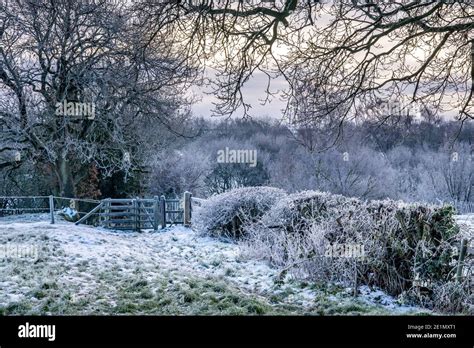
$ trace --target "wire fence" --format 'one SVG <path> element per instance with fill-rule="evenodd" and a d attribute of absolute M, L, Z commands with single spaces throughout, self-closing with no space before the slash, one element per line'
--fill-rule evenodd
<path fill-rule="evenodd" d="M 62 211 L 66 208 L 70 208 L 77 212 L 79 216 L 86 215 L 101 202 L 98 200 L 49 196 L 0 196 L 0 217 L 12 216 L 16 215 L 49 213 L 51 216 L 52 222 L 54 222 L 54 215 Z M 93 224 L 93 218 L 89 221 Z"/>
<path fill-rule="evenodd" d="M 34 197 L 18 196 L 8 197 L 0 197 L 0 216 L 15 215 L 23 214 L 28 213 L 44 213 L 50 211 L 49 200 L 49 196 L 38 196 Z"/>

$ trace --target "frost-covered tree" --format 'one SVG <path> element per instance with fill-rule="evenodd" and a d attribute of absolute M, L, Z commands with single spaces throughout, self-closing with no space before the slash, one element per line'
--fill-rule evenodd
<path fill-rule="evenodd" d="M 27 162 L 42 163 L 51 169 L 58 195 L 75 196 L 78 184 L 89 176 L 91 165 L 106 176 L 121 170 L 126 175 L 143 170 L 143 163 L 152 148 L 161 147 L 169 129 L 179 132 L 178 126 L 187 115 L 182 92 L 186 80 L 193 76 L 192 67 L 182 65 L 178 54 L 172 47 L 171 38 L 158 34 L 152 44 L 147 45 L 143 29 L 135 24 L 135 19 L 127 1 L 79 1 L 14 0 L 0 3 L 0 153 L 2 157 L 0 168 L 12 170 Z M 88 108 L 87 118 L 77 105 Z"/>
<path fill-rule="evenodd" d="M 472 202 L 472 147 L 474 130 L 468 122 L 460 133 L 457 123 L 440 120 L 434 123 L 421 121 L 406 125 L 402 122 L 380 125 L 370 122 L 344 126 L 346 131 L 336 144 L 324 151 L 316 150 L 331 142 L 329 137 L 324 137 L 325 128 L 308 127 L 290 130 L 270 121 L 254 120 L 240 121 L 205 122 L 201 125 L 207 132 L 176 147 L 176 151 L 167 152 L 154 163 L 150 189 L 153 194 L 169 193 L 180 194 L 186 189 L 201 197 L 205 197 L 212 193 L 219 193 L 237 187 L 261 184 L 281 188 L 290 193 L 306 190 L 317 190 L 372 199 L 392 198 L 406 201 L 447 202 Z M 244 164 L 220 164 L 216 162 L 216 152 L 226 147 L 240 149 L 256 149 L 263 172 Z M 452 144 L 452 138 L 457 138 L 456 142 Z M 375 133 L 380 128 L 380 136 Z"/>

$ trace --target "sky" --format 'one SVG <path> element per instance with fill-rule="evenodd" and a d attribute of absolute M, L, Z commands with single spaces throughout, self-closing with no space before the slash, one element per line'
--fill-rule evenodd
<path fill-rule="evenodd" d="M 282 119 L 282 111 L 286 106 L 286 102 L 277 96 L 271 98 L 271 100 L 264 105 L 262 100 L 266 97 L 267 78 L 262 72 L 256 72 L 250 80 L 246 84 L 243 90 L 243 92 L 246 102 L 252 105 L 251 111 L 249 112 L 252 117 L 261 117 L 268 116 L 277 119 Z M 209 89 L 201 88 L 195 88 L 193 92 L 201 98 L 201 101 L 195 103 L 192 108 L 193 114 L 198 117 L 209 118 L 211 117 L 213 107 L 216 100 L 215 96 L 211 94 Z M 275 91 L 283 89 L 287 86 L 286 81 L 282 78 L 277 78 L 279 79 L 272 80 L 271 91 Z M 238 111 L 235 116 L 242 116 L 242 109 L 239 113 Z"/>

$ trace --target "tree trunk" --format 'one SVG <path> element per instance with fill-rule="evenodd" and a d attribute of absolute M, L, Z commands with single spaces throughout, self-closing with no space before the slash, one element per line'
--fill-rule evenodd
<path fill-rule="evenodd" d="M 56 166 L 57 166 L 58 181 L 59 187 L 59 193 L 61 197 L 75 197 L 75 187 L 72 173 L 70 164 L 67 158 L 60 158 L 57 162 Z"/>

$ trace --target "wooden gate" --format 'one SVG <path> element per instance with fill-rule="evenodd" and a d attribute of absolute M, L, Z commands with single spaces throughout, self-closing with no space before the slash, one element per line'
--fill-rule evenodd
<path fill-rule="evenodd" d="M 175 199 L 166 199 L 165 196 L 151 198 L 119 199 L 108 199 L 102 200 L 98 206 L 88 214 L 75 223 L 77 225 L 84 222 L 93 215 L 99 215 L 100 219 L 100 224 L 105 227 L 116 230 L 134 230 L 151 229 L 158 230 L 159 227 L 164 228 L 170 225 L 182 224 L 186 226 L 190 226 L 190 207 L 191 193 L 185 192 L 183 200 Z"/>

